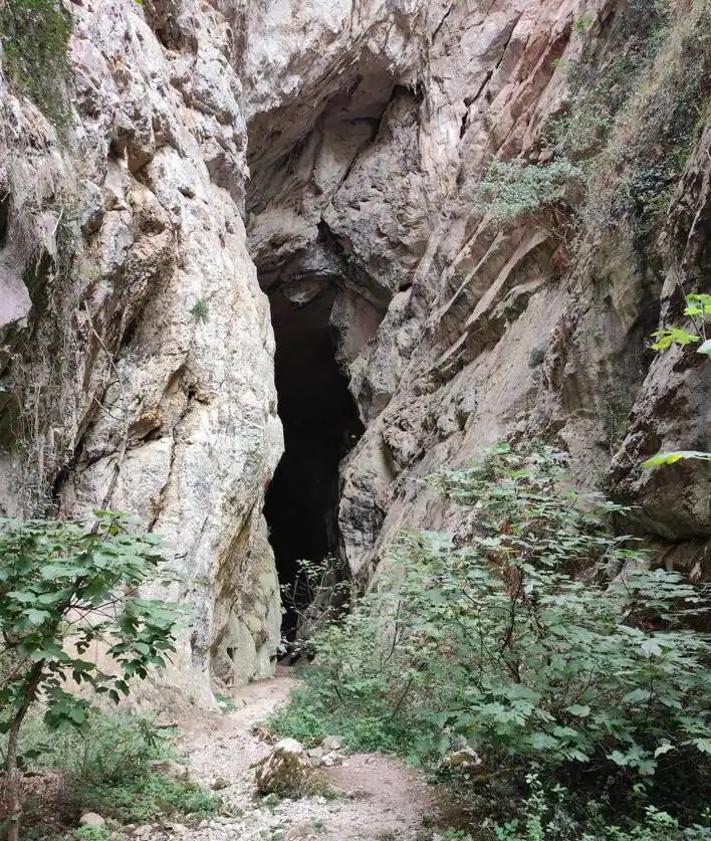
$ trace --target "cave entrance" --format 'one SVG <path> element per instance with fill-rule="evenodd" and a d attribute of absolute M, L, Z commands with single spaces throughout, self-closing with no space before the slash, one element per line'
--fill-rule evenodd
<path fill-rule="evenodd" d="M 346 572 L 340 561 L 340 544 L 338 524 L 339 464 L 364 431 L 345 376 L 336 360 L 336 342 L 330 319 L 336 289 L 328 287 L 307 302 L 290 300 L 279 288 L 268 291 L 276 343 L 275 374 L 279 414 L 284 428 L 285 450 L 267 492 L 264 512 L 268 525 L 280 583 L 289 592 L 284 600 L 283 636 L 287 641 L 294 642 L 300 619 L 314 595 L 308 588 L 297 587 L 300 561 L 305 559 L 317 563 L 333 558 L 334 574 L 344 579 Z"/>

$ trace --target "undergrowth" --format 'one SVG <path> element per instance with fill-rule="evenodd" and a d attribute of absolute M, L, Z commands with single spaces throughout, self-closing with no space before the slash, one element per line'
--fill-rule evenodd
<path fill-rule="evenodd" d="M 177 815 L 199 818 L 215 812 L 220 806 L 220 799 L 188 779 L 179 779 L 151 770 L 151 760 L 171 760 L 175 754 L 173 732 L 159 727 L 152 716 L 93 712 L 87 732 L 83 735 L 69 729 L 60 733 L 48 731 L 39 715 L 33 716 L 25 730 L 21 747 L 27 771 L 41 775 L 59 773 L 63 781 L 61 799 L 50 807 L 54 813 L 60 810 L 68 827 L 74 826 L 81 812 L 95 812 L 118 824 L 141 823 Z M 50 830 L 46 815 L 37 803 L 30 803 L 27 833 L 32 837 L 58 837 Z M 92 834 L 105 832 L 105 827 L 85 828 L 73 831 L 72 838 L 94 841 Z"/>
<path fill-rule="evenodd" d="M 477 467 L 434 477 L 430 482 L 468 512 L 472 530 L 461 535 L 422 533 L 402 535 L 388 551 L 376 584 L 345 620 L 316 635 L 313 643 L 316 656 L 289 705 L 270 720 L 275 731 L 309 743 L 337 731 L 353 749 L 394 751 L 469 790 L 471 803 L 482 803 L 481 792 L 493 786 L 498 807 L 521 799 L 527 774 L 535 772 L 547 792 L 564 783 L 576 792 L 565 800 L 569 823 L 585 829 L 589 802 L 598 799 L 603 820 L 618 810 L 643 823 L 646 805 L 668 811 L 681 821 L 689 820 L 711 781 L 711 682 L 708 637 L 689 628 L 688 622 L 706 611 L 706 594 L 672 571 L 646 570 L 647 560 L 631 538 L 615 536 L 608 527 L 609 516 L 623 517 L 626 510 L 599 497 L 579 494 L 566 478 L 562 455 L 549 447 L 517 452 L 501 444 Z M 447 758 L 463 748 L 479 758 L 462 774 L 453 772 Z M 562 839 L 582 836 L 559 833 L 519 837 Z"/>

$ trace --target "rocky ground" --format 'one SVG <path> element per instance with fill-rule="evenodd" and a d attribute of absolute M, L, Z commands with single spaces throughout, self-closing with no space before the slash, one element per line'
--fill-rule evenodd
<path fill-rule="evenodd" d="M 193 841 L 229 841 L 319 839 L 323 841 L 363 841 L 375 839 L 404 841 L 433 837 L 428 828 L 436 811 L 437 791 L 418 774 L 393 758 L 376 754 L 344 754 L 330 767 L 320 767 L 317 771 L 317 794 L 296 799 L 281 799 L 275 795 L 260 798 L 255 786 L 255 765 L 274 748 L 264 737 L 258 726 L 287 696 L 294 683 L 287 671 L 280 671 L 276 678 L 252 684 L 238 691 L 235 700 L 237 709 L 224 713 L 187 715 L 179 722 L 183 735 L 181 747 L 191 778 L 218 791 L 224 803 L 222 813 L 202 822 L 197 828 L 176 823 L 160 827 L 139 827 L 133 836 L 151 841 L 170 838 L 189 838 Z"/>

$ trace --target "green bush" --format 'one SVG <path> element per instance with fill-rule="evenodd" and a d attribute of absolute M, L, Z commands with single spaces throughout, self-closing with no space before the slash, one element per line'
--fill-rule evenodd
<path fill-rule="evenodd" d="M 191 781 L 169 777 L 149 770 L 151 760 L 172 758 L 175 752 L 172 731 L 157 727 L 153 716 L 94 711 L 84 732 L 49 730 L 38 714 L 32 717 L 23 734 L 22 749 L 26 756 L 33 757 L 26 763 L 29 770 L 39 772 L 51 770 L 60 772 L 66 780 L 66 801 L 70 812 L 92 811 L 121 822 L 144 822 L 163 815 L 186 814 L 201 816 L 215 812 L 220 806 L 220 799 Z"/>
<path fill-rule="evenodd" d="M 469 745 L 482 757 L 481 776 L 505 770 L 513 776 L 536 763 L 547 778 L 561 774 L 591 781 L 619 777 L 621 789 L 651 778 L 708 785 L 710 766 L 711 685 L 708 639 L 683 624 L 703 610 L 703 594 L 673 572 L 640 570 L 645 558 L 629 548 L 630 540 L 612 535 L 605 524 L 610 513 L 623 514 L 623 509 L 593 496 L 581 496 L 566 482 L 560 454 L 547 447 L 524 455 L 501 445 L 478 467 L 437 477 L 431 481 L 471 511 L 473 533 L 466 541 L 435 533 L 404 535 L 388 553 L 376 589 L 361 600 L 343 623 L 331 627 L 314 640 L 317 657 L 305 674 L 305 686 L 271 722 L 279 732 L 307 739 L 328 731 L 341 733 L 354 748 L 395 750 L 434 767 L 450 750 Z M 635 568 L 609 584 L 625 563 Z"/>
<path fill-rule="evenodd" d="M 69 74 L 68 47 L 72 28 L 71 18 L 58 0 L 5 0 L 0 11 L 0 37 L 3 49 L 3 63 L 5 70 L 50 119 L 58 123 L 64 122 L 67 108 L 64 96 L 64 86 Z"/>
<path fill-rule="evenodd" d="M 57 770 L 81 784 L 92 783 L 117 783 L 147 774 L 150 760 L 167 758 L 173 755 L 172 733 L 156 726 L 154 716 L 149 714 L 132 715 L 94 710 L 89 715 L 88 726 L 84 732 L 66 730 L 59 732 L 48 729 L 39 714 L 35 714 L 27 723 L 23 731 L 20 746 L 21 754 L 27 758 L 26 765 L 33 771 Z"/>
<path fill-rule="evenodd" d="M 478 187 L 480 201 L 477 209 L 483 213 L 487 213 L 498 223 L 510 222 L 556 204 L 565 198 L 571 183 L 577 180 L 582 180 L 582 171 L 566 159 L 555 160 L 548 164 L 540 165 L 529 164 L 521 160 L 507 162 L 494 159 L 490 163 Z"/>
<path fill-rule="evenodd" d="M 202 789 L 197 783 L 186 780 L 177 780 L 161 774 L 148 774 L 128 779 L 118 784 L 90 784 L 75 793 L 81 808 L 96 812 L 124 823 L 146 822 L 159 817 L 179 814 L 200 817 L 217 812 L 221 802 L 218 796 Z"/>
<path fill-rule="evenodd" d="M 711 837 L 711 815 L 707 809 L 700 819 L 700 823 L 683 829 L 678 820 L 666 812 L 649 805 L 643 806 L 640 818 L 631 820 L 619 815 L 615 823 L 608 823 L 603 816 L 604 811 L 598 801 L 592 800 L 585 805 L 581 817 L 573 815 L 570 808 L 572 796 L 568 790 L 558 785 L 548 791 L 536 775 L 532 774 L 526 779 L 531 793 L 524 802 L 521 816 L 505 823 L 485 824 L 495 841 L 708 841 Z"/>
<path fill-rule="evenodd" d="M 140 591 L 145 582 L 171 578 L 159 549 L 160 538 L 153 534 L 132 534 L 127 517 L 112 512 L 96 511 L 94 524 L 66 521 L 0 519 L 0 733 L 6 736 L 2 753 L 10 824 L 8 841 L 17 841 L 22 810 L 19 741 L 28 713 L 43 699 L 45 725 L 51 730 L 87 730 L 92 696 L 78 691 L 81 686 L 116 703 L 130 692 L 129 679 L 146 679 L 150 670 L 164 667 L 175 646 L 178 624 L 187 614 L 178 604 L 140 596 Z M 103 645 L 103 661 L 85 656 L 98 641 Z"/>

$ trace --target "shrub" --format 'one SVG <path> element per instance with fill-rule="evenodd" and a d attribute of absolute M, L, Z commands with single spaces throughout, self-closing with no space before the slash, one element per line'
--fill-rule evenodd
<path fill-rule="evenodd" d="M 63 89 L 69 73 L 68 47 L 72 26 L 71 18 L 58 0 L 5 0 L 0 12 L 0 36 L 3 48 L 3 64 L 8 73 L 49 118 L 60 124 L 66 117 L 66 108 Z"/>
<path fill-rule="evenodd" d="M 544 165 L 529 164 L 521 160 L 507 162 L 498 160 L 491 161 L 479 185 L 480 202 L 478 209 L 483 213 L 488 213 L 497 223 L 505 223 L 533 213 L 562 201 L 567 193 L 571 182 L 582 179 L 582 171 L 568 160 L 560 159 Z"/>
<path fill-rule="evenodd" d="M 158 727 L 152 715 L 112 714 L 95 709 L 89 714 L 86 728 L 81 732 L 74 730 L 57 731 L 49 729 L 39 715 L 33 715 L 23 733 L 22 750 L 29 759 L 26 766 L 33 772 L 56 771 L 66 780 L 66 805 L 75 816 L 84 811 L 93 811 L 121 822 L 144 822 L 163 815 L 184 814 L 204 815 L 216 811 L 220 805 L 219 797 L 202 789 L 196 784 L 186 779 L 176 779 L 151 771 L 151 760 L 170 759 L 174 756 L 173 731 Z"/>
<path fill-rule="evenodd" d="M 638 819 L 629 820 L 619 815 L 615 823 L 606 823 L 601 804 L 595 800 L 587 802 L 581 818 L 571 813 L 572 794 L 562 786 L 555 786 L 553 790 L 547 790 L 535 773 L 527 777 L 530 793 L 524 804 L 522 817 L 500 824 L 494 824 L 491 830 L 496 841 L 707 841 L 711 836 L 711 815 L 706 811 L 700 819 L 701 823 L 685 829 L 681 827 L 679 821 L 666 812 L 647 804 Z"/>
<path fill-rule="evenodd" d="M 162 557 L 157 550 L 157 536 L 129 534 L 127 521 L 120 515 L 98 511 L 94 527 L 67 521 L 0 521 L 0 632 L 0 732 L 8 734 L 4 757 L 10 816 L 9 841 L 17 841 L 21 813 L 18 745 L 21 729 L 28 712 L 41 696 L 45 704 L 44 722 L 50 730 L 87 729 L 90 703 L 73 689 L 82 685 L 116 702 L 129 693 L 129 678 L 146 678 L 151 668 L 164 666 L 169 653 L 173 651 L 179 614 L 177 605 L 138 596 L 140 586 L 159 573 Z M 105 659 L 115 667 L 115 673 L 104 669 L 96 658 L 86 660 L 84 655 L 97 641 L 105 646 Z"/>
<path fill-rule="evenodd" d="M 198 298 L 190 311 L 196 321 L 200 323 L 205 323 L 208 321 L 209 313 L 208 305 L 204 298 Z"/>
<path fill-rule="evenodd" d="M 195 782 L 175 779 L 161 774 L 148 774 L 128 779 L 118 784 L 94 784 L 76 791 L 75 796 L 81 803 L 81 807 L 125 823 L 147 822 L 154 818 L 174 814 L 192 815 L 198 817 L 217 812 L 221 803 L 219 796 L 204 790 Z"/>
<path fill-rule="evenodd" d="M 708 782 L 711 714 L 711 679 L 707 638 L 685 627 L 684 621 L 702 611 L 703 593 L 684 582 L 680 575 L 662 570 L 627 572 L 611 586 L 608 579 L 630 561 L 633 569 L 643 566 L 644 558 L 606 528 L 607 515 L 625 511 L 594 496 L 581 496 L 566 483 L 560 454 L 546 447 L 525 455 L 500 446 L 479 466 L 432 479 L 451 498 L 471 508 L 474 534 L 462 541 L 437 533 L 404 535 L 389 551 L 376 589 L 363 598 L 342 624 L 333 626 L 315 639 L 316 661 L 305 674 L 305 686 L 273 721 L 275 727 L 299 738 L 322 718 L 321 729 L 340 732 L 355 748 L 396 750 L 433 767 L 451 750 L 467 744 L 483 757 L 482 776 L 506 770 L 514 776 L 535 762 L 550 777 L 563 773 L 592 781 L 618 776 L 624 788 L 660 773 L 665 780 Z"/>
<path fill-rule="evenodd" d="M 20 746 L 21 753 L 27 758 L 26 763 L 32 771 L 56 770 L 62 772 L 69 779 L 81 784 L 92 783 L 118 783 L 147 773 L 150 760 L 169 757 L 172 752 L 171 733 L 156 726 L 154 716 L 149 714 L 131 715 L 124 713 L 110 713 L 95 709 L 89 713 L 84 731 L 70 730 L 56 731 L 47 727 L 39 713 L 35 713 L 27 722 L 23 730 Z"/>

